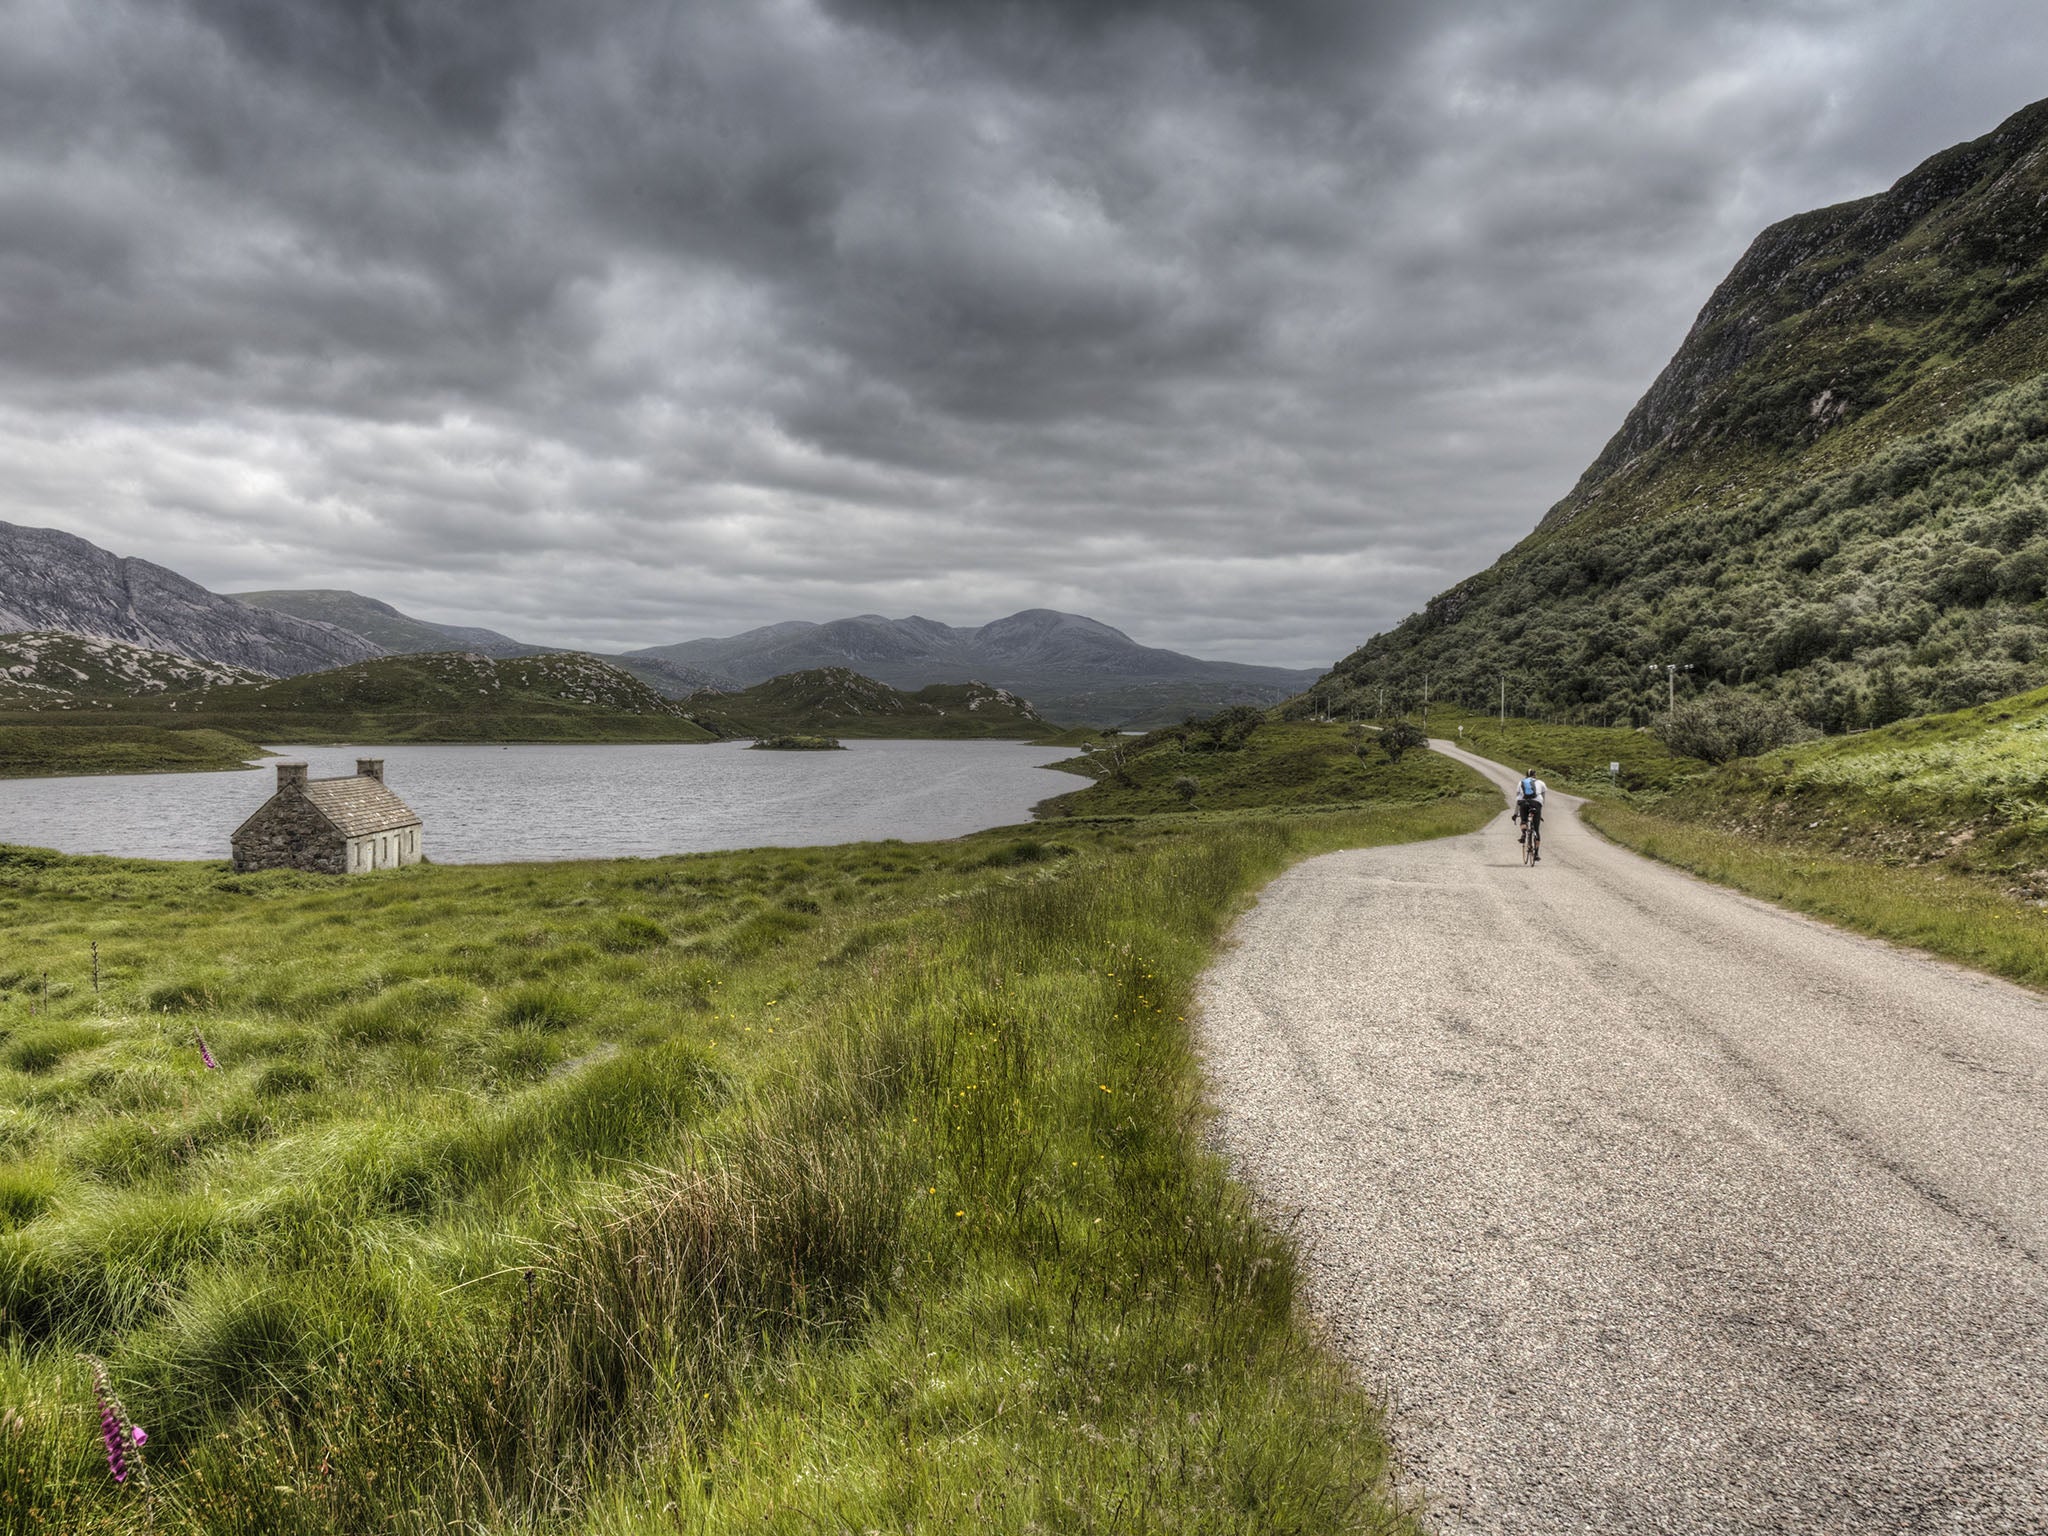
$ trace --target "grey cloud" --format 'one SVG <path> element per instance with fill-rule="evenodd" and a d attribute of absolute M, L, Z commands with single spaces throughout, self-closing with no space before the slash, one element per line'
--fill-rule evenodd
<path fill-rule="evenodd" d="M 620 646 L 872 609 L 968 621 L 1035 604 L 1087 610 L 1152 642 L 1276 663 L 1326 662 L 1520 537 L 1593 455 L 1757 227 L 1798 209 L 1868 191 L 2023 103 L 2048 18 L 2014 0 L 1592 0 L 1354 4 L 1346 0 L 788 0 L 784 3 L 262 0 L 0 0 L 0 519 L 58 525 L 221 586 L 352 585 L 426 615 L 575 643 Z"/>

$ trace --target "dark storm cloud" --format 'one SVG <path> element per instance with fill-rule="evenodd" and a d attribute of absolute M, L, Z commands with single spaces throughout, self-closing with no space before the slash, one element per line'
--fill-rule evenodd
<path fill-rule="evenodd" d="M 1309 665 L 1332 658 L 1522 535 L 1599 448 L 1748 239 L 1770 219 L 1874 189 L 2024 103 L 2048 21 L 2015 0 L 1432 1 L 1363 5 L 1347 0 L 790 0 L 544 4 L 537 0 L 0 0 L 0 519 L 61 526 L 221 586 L 350 585 L 430 616 L 597 646 L 649 643 L 773 620 L 877 610 L 969 621 L 1036 604 L 1083 610 L 1182 649 Z"/>

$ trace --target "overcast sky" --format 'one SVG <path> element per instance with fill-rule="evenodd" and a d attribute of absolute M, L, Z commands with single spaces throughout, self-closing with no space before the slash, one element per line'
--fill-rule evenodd
<path fill-rule="evenodd" d="M 1147 642 L 1229 659 L 1324 665 L 1522 537 L 1600 449 L 1754 233 L 1779 217 L 1873 191 L 2044 93 L 2048 8 L 2027 0 L 883 0 L 0 0 L 0 520 L 62 528 L 224 589 L 348 586 L 422 616 L 598 649 L 869 611 L 974 623 L 1036 605 L 1093 614 Z"/>

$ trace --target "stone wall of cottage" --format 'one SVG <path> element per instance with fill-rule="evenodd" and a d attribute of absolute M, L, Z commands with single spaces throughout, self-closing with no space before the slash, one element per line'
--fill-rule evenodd
<path fill-rule="evenodd" d="M 238 872 L 278 868 L 286 868 L 318 873 L 344 874 L 349 871 L 347 843 L 320 812 L 299 794 L 279 794 L 265 804 L 233 838 L 233 866 Z"/>

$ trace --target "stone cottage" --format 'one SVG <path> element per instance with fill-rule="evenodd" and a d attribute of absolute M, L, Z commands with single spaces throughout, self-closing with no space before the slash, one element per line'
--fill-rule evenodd
<path fill-rule="evenodd" d="M 231 835 L 235 871 L 287 868 L 319 873 L 344 874 L 410 865 L 420 861 L 422 821 L 384 784 L 382 759 L 359 759 L 355 776 L 310 781 L 304 763 L 279 763 L 276 793 Z"/>

